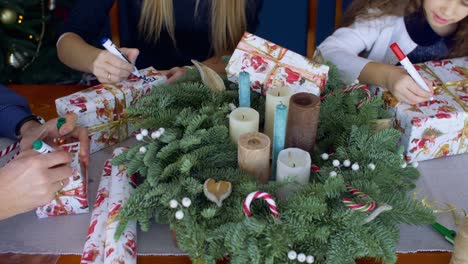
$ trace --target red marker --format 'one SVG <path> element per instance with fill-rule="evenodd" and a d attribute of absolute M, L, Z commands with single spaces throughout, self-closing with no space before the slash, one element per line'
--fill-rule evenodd
<path fill-rule="evenodd" d="M 417 71 L 411 62 L 406 55 L 401 49 L 396 42 L 390 45 L 391 49 L 401 64 L 413 79 L 420 87 L 429 92 L 432 92 L 432 89 L 430 89 Z M 431 96 L 430 100 L 432 101 L 433 99 Z"/>

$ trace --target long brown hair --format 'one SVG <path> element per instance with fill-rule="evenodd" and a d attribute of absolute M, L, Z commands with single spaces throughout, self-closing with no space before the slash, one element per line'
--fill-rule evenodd
<path fill-rule="evenodd" d="M 369 19 L 387 15 L 404 16 L 422 9 L 423 0 L 402 0 L 398 1 L 392 0 L 354 0 L 348 8 L 343 17 L 342 26 L 349 26 L 357 19 Z M 458 22 L 458 27 L 455 33 L 454 40 L 455 42 L 452 49 L 449 54 L 449 57 L 459 57 L 468 55 L 468 17 L 465 17 L 464 19 Z M 374 12 L 368 12 L 370 8 L 376 11 Z"/>
<path fill-rule="evenodd" d="M 247 29 L 247 22 L 245 9 L 246 0 L 211 0 L 211 23 L 210 28 L 212 44 L 212 50 L 216 56 L 221 56 L 233 50 L 236 46 L 242 35 Z M 143 0 L 143 2 L 139 24 L 139 31 L 145 34 L 147 40 L 151 42 L 156 42 L 159 38 L 163 26 L 176 44 L 174 29 L 173 4 L 173 0 Z M 196 16 L 200 0 L 197 0 L 194 16 Z"/>

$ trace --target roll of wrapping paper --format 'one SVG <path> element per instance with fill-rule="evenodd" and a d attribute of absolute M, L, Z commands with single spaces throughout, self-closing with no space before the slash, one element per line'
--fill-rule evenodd
<path fill-rule="evenodd" d="M 98 189 L 98 191 L 91 216 L 90 226 L 89 226 L 81 260 L 81 264 L 94 263 L 104 263 L 104 243 L 106 239 L 105 226 L 108 214 L 108 200 L 111 181 L 111 170 L 110 159 L 105 162 L 103 171 Z"/>
<path fill-rule="evenodd" d="M 268 136 L 262 133 L 256 132 L 250 132 L 252 133 L 247 133 L 240 136 L 238 142 L 238 161 L 240 169 L 249 173 L 257 178 L 260 183 L 267 184 L 270 176 L 270 149 L 271 145 L 270 140 Z"/>
<path fill-rule="evenodd" d="M 315 143 L 317 127 L 319 119 L 320 105 L 320 98 L 314 94 L 308 93 L 296 93 L 290 98 L 287 125 L 285 148 L 295 147 L 293 148 L 299 148 L 308 152 L 313 153 Z"/>
<path fill-rule="evenodd" d="M 112 166 L 111 177 L 111 187 L 109 192 L 108 209 L 106 224 L 105 246 L 104 253 L 105 251 L 104 263 L 136 263 L 136 221 L 129 221 L 126 227 L 117 241 L 115 238 L 116 230 L 119 224 L 117 216 L 121 209 L 129 198 L 134 190 L 129 176 L 126 171 L 127 168 L 123 166 Z M 113 155 L 116 156 L 123 152 L 124 148 L 119 148 L 114 151 Z"/>
<path fill-rule="evenodd" d="M 461 226 L 456 236 L 454 247 L 450 264 L 464 264 L 468 263 L 468 217 L 465 217 Z"/>

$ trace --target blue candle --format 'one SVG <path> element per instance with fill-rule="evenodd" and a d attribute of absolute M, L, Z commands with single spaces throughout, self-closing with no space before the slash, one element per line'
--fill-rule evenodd
<path fill-rule="evenodd" d="M 280 151 L 284 149 L 285 143 L 286 126 L 287 118 L 287 113 L 288 109 L 287 106 L 281 103 L 276 106 L 274 118 L 273 140 L 272 155 L 272 179 L 275 180 L 276 178 L 276 167 L 278 156 Z"/>
<path fill-rule="evenodd" d="M 239 107 L 250 107 L 250 77 L 248 72 L 242 71 L 239 75 Z"/>

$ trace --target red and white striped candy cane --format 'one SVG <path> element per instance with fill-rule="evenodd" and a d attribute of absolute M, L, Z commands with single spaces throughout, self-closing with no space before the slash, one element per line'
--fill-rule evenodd
<path fill-rule="evenodd" d="M 358 189 L 352 188 L 349 184 L 345 184 L 347 185 L 345 186 L 349 193 L 361 199 L 369 201 L 366 203 L 356 203 L 353 199 L 349 198 L 342 198 L 342 202 L 346 205 L 345 206 L 352 210 L 355 210 L 363 212 L 370 212 L 374 210 L 376 206 L 376 203 L 372 200 L 364 193 Z"/>
<path fill-rule="evenodd" d="M 272 196 L 269 194 L 265 192 L 260 191 L 256 191 L 249 194 L 244 201 L 243 205 L 243 209 L 246 216 L 250 217 L 252 214 L 250 210 L 250 206 L 253 201 L 257 199 L 262 199 L 266 201 L 268 203 L 269 209 L 273 217 L 279 218 L 278 209 L 274 200 Z"/>
<path fill-rule="evenodd" d="M 16 142 L 8 146 L 4 149 L 0 151 L 0 158 L 6 155 L 19 147 L 19 142 Z M 19 153 L 19 148 L 18 151 Z"/>
<path fill-rule="evenodd" d="M 342 92 L 346 93 L 351 92 L 357 89 L 364 91 L 366 94 L 366 98 L 362 99 L 356 106 L 357 110 L 358 109 L 367 101 L 371 100 L 371 93 L 370 89 L 367 85 L 359 84 L 353 84 L 355 85 L 350 85 L 343 88 L 342 91 Z"/>

